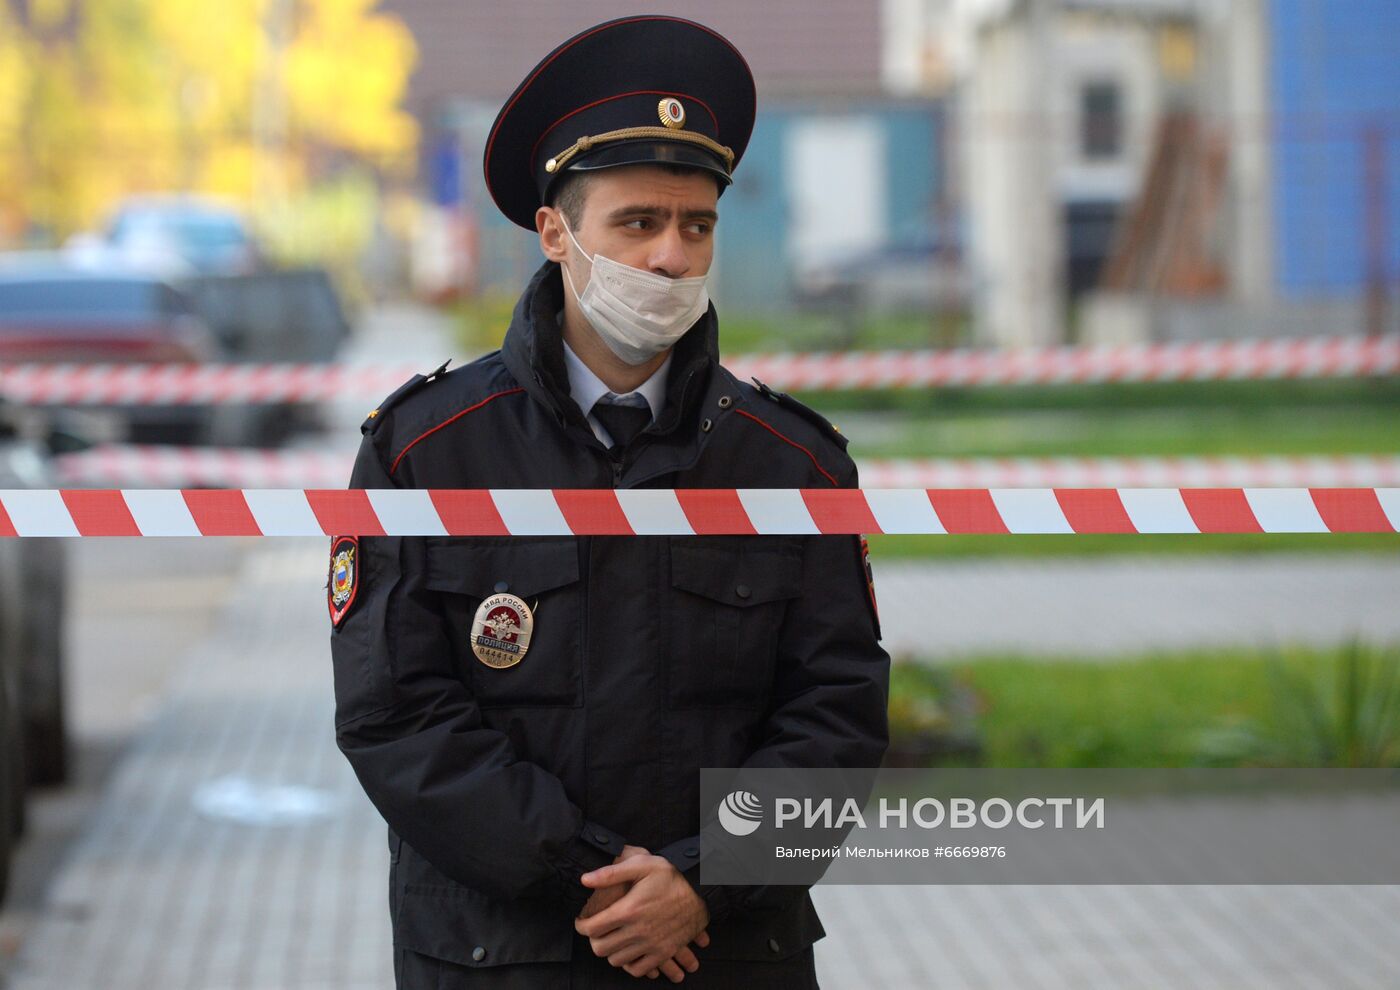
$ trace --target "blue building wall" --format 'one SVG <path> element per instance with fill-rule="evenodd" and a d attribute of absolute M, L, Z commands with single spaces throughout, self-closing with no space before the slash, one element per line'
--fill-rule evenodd
<path fill-rule="evenodd" d="M 1400 271 L 1400 3 L 1395 0 L 1272 0 L 1270 8 L 1272 108 L 1275 122 L 1273 160 L 1276 277 L 1280 290 L 1293 297 L 1355 294 L 1365 286 L 1368 269 L 1366 213 L 1376 205 L 1367 201 L 1364 130 L 1378 127 L 1385 153 L 1384 194 L 1387 249 L 1386 272 L 1392 283 Z"/>
<path fill-rule="evenodd" d="M 756 121 L 754 134 L 737 173 L 735 186 L 726 192 L 722 201 L 717 279 L 720 301 L 729 309 L 748 311 L 772 310 L 788 305 L 792 296 L 792 270 L 787 238 L 794 208 L 784 183 L 788 133 L 797 122 L 823 116 L 864 117 L 876 120 L 885 142 L 885 226 L 890 243 L 924 242 L 936 235 L 938 196 L 944 182 L 941 148 L 941 112 L 939 104 L 872 101 L 868 103 L 794 104 L 765 107 Z"/>
<path fill-rule="evenodd" d="M 830 106 L 816 104 L 767 106 L 761 111 L 734 185 L 722 194 L 713 290 L 718 304 L 730 312 L 770 311 L 790 305 L 792 281 L 787 239 L 792 208 L 784 186 L 786 137 L 794 122 L 826 114 L 870 116 L 878 121 L 885 140 L 885 227 L 892 242 L 905 243 L 929 239 L 935 232 L 937 197 L 944 181 L 940 151 L 940 116 L 937 104 L 876 102 Z M 478 283 L 483 291 L 516 294 L 542 261 L 535 236 L 511 225 L 495 208 L 484 186 L 478 159 L 472 159 L 464 170 L 473 177 L 468 200 L 476 204 L 481 250 Z"/>
<path fill-rule="evenodd" d="M 783 192 L 783 140 L 787 122 L 780 114 L 764 113 L 755 120 L 755 128 L 743 158 L 735 173 L 735 182 L 720 198 L 716 266 L 711 288 L 722 317 L 726 311 L 770 309 L 786 300 L 789 274 L 785 237 L 789 207 Z"/>

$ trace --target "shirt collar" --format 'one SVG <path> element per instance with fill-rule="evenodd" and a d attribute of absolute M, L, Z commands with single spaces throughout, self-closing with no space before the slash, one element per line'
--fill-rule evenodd
<path fill-rule="evenodd" d="M 571 396 L 586 416 L 590 414 L 597 401 L 612 391 L 577 355 L 561 336 Z M 651 376 L 634 391 L 645 399 L 654 419 L 658 417 L 664 405 L 668 374 L 673 355 L 669 351 L 663 362 Z M 629 392 L 618 397 L 634 394 Z M 560 322 L 562 328 L 562 316 Z"/>

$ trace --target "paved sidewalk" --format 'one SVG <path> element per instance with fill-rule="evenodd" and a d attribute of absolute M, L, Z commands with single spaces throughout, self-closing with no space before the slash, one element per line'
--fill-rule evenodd
<path fill-rule="evenodd" d="M 184 990 L 353 990 L 390 985 L 384 829 L 334 745 L 322 578 L 324 540 L 266 542 L 250 554 L 212 636 L 192 652 L 156 720 L 126 757 L 31 931 L 11 985 L 18 990 L 177 988 Z M 816 899 L 831 936 L 818 944 L 819 967 L 825 987 L 1382 987 L 1400 970 L 1400 887 L 927 887 L 818 887 Z M 210 818 L 194 806 L 203 785 L 234 777 L 253 787 L 307 787 L 331 801 L 323 817 L 295 825 L 255 825 Z"/>
<path fill-rule="evenodd" d="M 121 764 L 77 848 L 51 888 L 47 910 L 30 932 L 12 984 L 16 988 L 123 990 L 129 988 L 365 990 L 392 985 L 387 918 L 387 850 L 383 826 L 335 746 L 323 584 L 325 540 L 271 541 L 249 558 L 213 634 L 189 655 L 158 717 Z M 300 824 L 261 826 L 210 818 L 197 811 L 192 800 L 203 784 L 239 778 L 255 786 L 287 785 L 313 788 L 334 803 L 327 816 Z"/>
<path fill-rule="evenodd" d="M 1400 555 L 1264 554 L 1257 556 L 1169 556 L 960 560 L 936 562 L 875 561 L 874 572 L 885 646 L 893 655 L 912 654 L 938 659 L 1002 651 L 1070 658 L 1218 646 L 1338 645 L 1354 637 L 1377 642 L 1400 642 Z"/>
<path fill-rule="evenodd" d="M 813 895 L 829 936 L 816 946 L 823 988 L 1031 988 L 1138 987 L 1202 990 L 1280 990 L 1284 988 L 1391 988 L 1400 972 L 1400 887 L 1023 886 L 1019 887 L 817 886 Z"/>

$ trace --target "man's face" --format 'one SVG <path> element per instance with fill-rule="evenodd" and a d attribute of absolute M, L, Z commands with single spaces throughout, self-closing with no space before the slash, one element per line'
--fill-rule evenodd
<path fill-rule="evenodd" d="M 703 170 L 675 175 L 661 168 L 642 165 L 603 169 L 589 175 L 585 189 L 581 223 L 573 233 L 584 250 L 632 267 L 673 278 L 707 275 L 713 258 L 718 190 L 715 179 Z M 577 258 L 577 249 L 565 240 L 574 275 L 587 273 L 587 258 Z M 575 280 L 581 292 L 585 283 Z"/>

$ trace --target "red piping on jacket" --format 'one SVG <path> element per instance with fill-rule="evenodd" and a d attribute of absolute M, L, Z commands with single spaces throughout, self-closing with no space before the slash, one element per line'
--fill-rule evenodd
<path fill-rule="evenodd" d="M 817 459 L 809 449 L 786 436 L 761 419 L 741 409 L 734 409 L 735 412 L 757 423 L 762 426 L 775 436 L 806 454 L 820 473 L 835 487 L 840 487 L 836 479 L 821 466 Z"/>
<path fill-rule="evenodd" d="M 495 399 L 506 395 L 526 391 L 521 385 L 491 395 L 471 406 L 455 414 L 449 418 L 421 434 L 413 440 L 398 454 L 389 470 L 391 475 L 395 472 L 403 457 L 420 441 L 464 416 L 476 410 L 481 408 Z"/>

